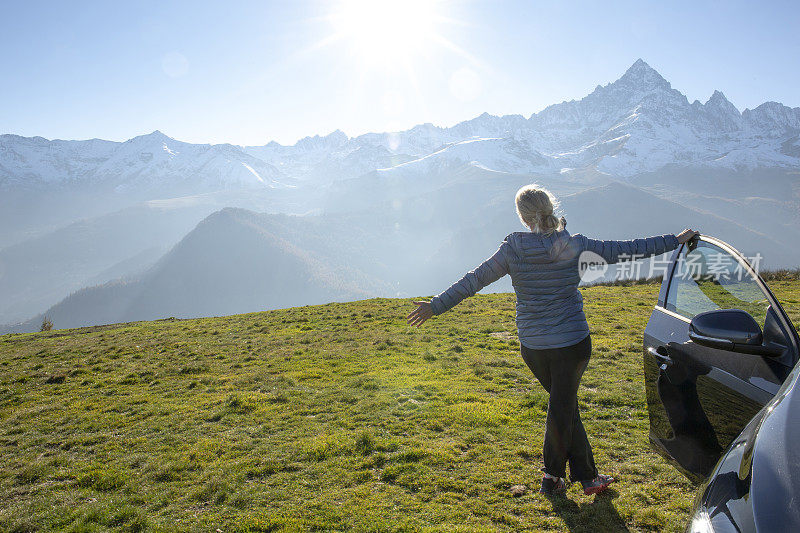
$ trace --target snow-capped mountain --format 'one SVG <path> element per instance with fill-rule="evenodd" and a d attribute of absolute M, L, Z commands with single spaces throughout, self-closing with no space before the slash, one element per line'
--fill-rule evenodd
<path fill-rule="evenodd" d="M 326 183 L 342 179 L 360 176 L 377 168 L 385 168 L 406 162 L 415 158 L 409 155 L 401 154 L 380 142 L 369 141 L 361 142 L 348 138 L 346 134 L 338 130 L 326 136 L 306 137 L 290 147 L 271 142 L 264 146 L 241 147 L 245 153 L 268 162 L 281 170 L 285 174 L 299 179 L 316 183 Z"/>
<path fill-rule="evenodd" d="M 552 105 L 526 119 L 520 115 L 494 116 L 485 114 L 446 129 L 424 123 L 401 133 L 371 133 L 350 139 L 338 131 L 326 137 L 306 138 L 292 147 L 272 143 L 264 147 L 248 147 L 244 150 L 279 167 L 290 169 L 289 174 L 300 179 L 327 174 L 332 178 L 351 177 L 365 169 L 398 169 L 406 172 L 415 167 L 420 173 L 466 163 L 497 171 L 516 173 L 555 173 L 573 169 L 593 169 L 620 179 L 655 171 L 670 165 L 721 168 L 737 170 L 762 167 L 799 168 L 798 135 L 800 131 L 800 108 L 791 108 L 775 102 L 767 102 L 754 109 L 741 112 L 718 90 L 704 103 L 690 101 L 640 58 L 617 81 L 597 88 L 583 99 Z M 404 161 L 386 164 L 392 155 Z M 347 165 L 341 163 L 346 160 L 355 161 Z"/>
<path fill-rule="evenodd" d="M 28 138 L 12 135 L 0 135 L 0 187 L 75 186 L 93 186 L 112 187 L 122 193 L 132 190 L 160 192 L 166 189 L 192 192 L 247 187 L 286 187 L 293 181 L 270 164 L 246 153 L 231 144 L 207 145 L 185 143 L 169 137 L 157 130 L 150 134 L 136 137 L 121 143 L 95 139 L 84 141 L 47 140 L 40 137 Z"/>
<path fill-rule="evenodd" d="M 211 190 L 244 187 L 282 187 L 309 182 L 317 185 L 360 176 L 377 170 L 426 173 L 465 164 L 507 173 L 568 174 L 570 170 L 595 171 L 619 180 L 673 166 L 738 170 L 764 167 L 800 169 L 800 111 L 772 101 L 741 112 L 716 90 L 706 103 L 692 102 L 640 58 L 617 81 L 599 87 L 582 99 L 554 104 L 527 118 L 520 115 L 494 116 L 485 114 L 445 129 L 426 123 L 401 132 L 371 133 L 352 138 L 338 130 L 326 136 L 306 137 L 290 147 L 271 142 L 262 146 L 200 145 L 180 142 L 157 131 L 122 143 L 98 140 L 82 141 L 52 141 L 8 135 L 0 136 L 0 187 L 84 183 L 110 185 L 120 192 L 144 189 L 158 190 L 166 184 L 180 184 L 183 189 Z"/>

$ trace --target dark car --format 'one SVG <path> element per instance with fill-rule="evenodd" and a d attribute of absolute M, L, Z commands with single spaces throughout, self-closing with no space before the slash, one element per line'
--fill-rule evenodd
<path fill-rule="evenodd" d="M 694 481 L 702 482 L 689 531 L 696 532 L 800 531 L 800 505 L 794 499 L 800 495 L 800 392 L 797 387 L 800 347 L 797 332 L 778 301 L 745 257 L 725 242 L 702 235 L 677 249 L 663 279 L 658 299 L 644 333 L 644 372 L 649 415 L 651 444 Z"/>

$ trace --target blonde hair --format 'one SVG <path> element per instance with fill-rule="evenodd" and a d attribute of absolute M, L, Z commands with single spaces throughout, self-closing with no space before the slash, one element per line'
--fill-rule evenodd
<path fill-rule="evenodd" d="M 521 222 L 533 232 L 549 235 L 564 228 L 564 221 L 556 216 L 554 212 L 559 206 L 558 201 L 552 193 L 536 184 L 531 184 L 520 188 L 515 197 L 516 210 Z"/>

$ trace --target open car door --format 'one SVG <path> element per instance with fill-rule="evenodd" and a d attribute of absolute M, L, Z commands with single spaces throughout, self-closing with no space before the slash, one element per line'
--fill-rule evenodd
<path fill-rule="evenodd" d="M 742 255 L 728 244 L 708 236 L 699 236 L 676 250 L 663 280 L 658 300 L 644 332 L 644 372 L 650 424 L 650 440 L 654 447 L 672 461 L 691 478 L 699 481 L 709 474 L 723 452 L 749 421 L 774 395 L 798 359 L 800 342 L 792 323 L 765 283 Z"/>

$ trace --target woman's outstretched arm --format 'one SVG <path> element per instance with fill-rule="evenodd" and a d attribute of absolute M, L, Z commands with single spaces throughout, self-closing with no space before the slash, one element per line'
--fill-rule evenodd
<path fill-rule="evenodd" d="M 686 229 L 677 235 L 671 234 L 631 240 L 601 240 L 591 239 L 581 235 L 583 249 L 600 255 L 607 263 L 612 264 L 622 261 L 639 259 L 662 254 L 675 249 L 681 244 L 685 243 L 698 234 L 695 230 Z"/>
<path fill-rule="evenodd" d="M 418 301 L 412 302 L 419 306 L 407 316 L 407 322 L 413 326 L 419 326 L 434 315 L 443 313 L 456 305 L 465 298 L 472 296 L 484 287 L 496 281 L 508 273 L 508 266 L 505 247 L 509 247 L 509 243 L 504 240 L 497 252 L 476 268 L 468 273 L 446 290 L 428 301 Z"/>

